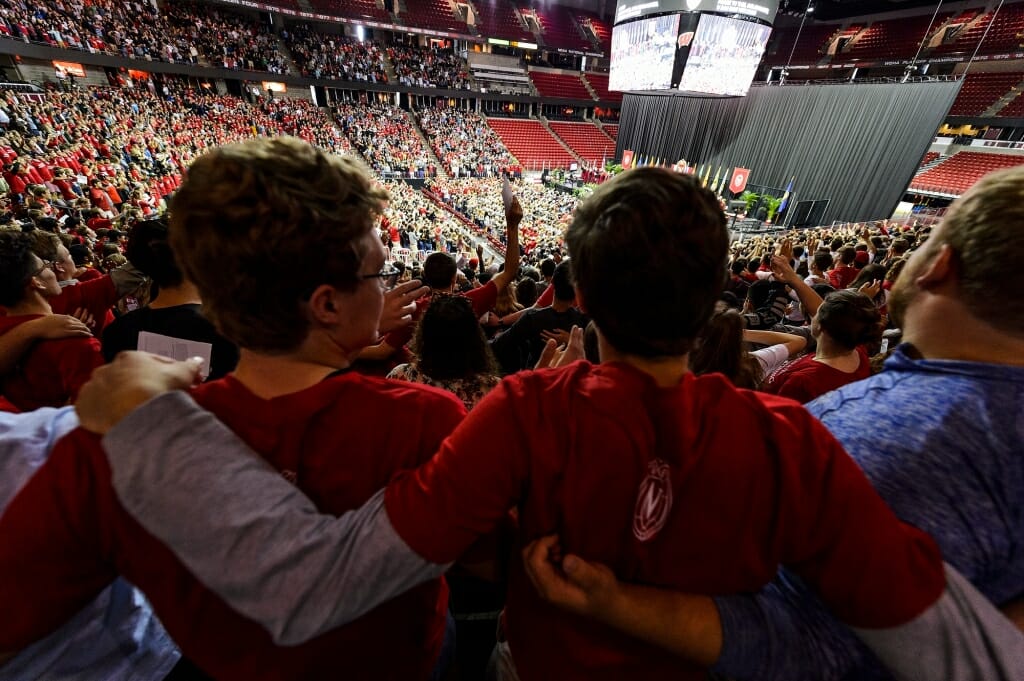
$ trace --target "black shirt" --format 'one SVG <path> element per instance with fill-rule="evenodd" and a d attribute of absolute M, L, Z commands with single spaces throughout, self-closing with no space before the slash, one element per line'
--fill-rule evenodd
<path fill-rule="evenodd" d="M 533 368 L 540 356 L 546 343 L 540 334 L 544 331 L 562 330 L 569 331 L 575 326 L 585 329 L 590 319 L 576 308 L 570 308 L 563 312 L 558 312 L 551 307 L 526 311 L 505 333 L 492 340 L 492 348 L 503 370 L 507 373 L 513 373 L 520 370 Z"/>
<path fill-rule="evenodd" d="M 137 350 L 139 332 L 144 331 L 192 341 L 208 343 L 212 345 L 209 380 L 220 378 L 235 369 L 239 358 L 239 352 L 235 345 L 217 333 L 211 322 L 202 315 L 202 306 L 198 304 L 186 304 L 177 306 L 156 309 L 145 307 L 125 314 L 106 327 L 102 340 L 102 351 L 106 361 L 110 363 L 120 351 Z"/>

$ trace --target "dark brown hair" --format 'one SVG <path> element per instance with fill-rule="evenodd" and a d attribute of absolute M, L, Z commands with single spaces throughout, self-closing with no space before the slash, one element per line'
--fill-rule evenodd
<path fill-rule="evenodd" d="M 566 238 L 572 261 L 573 276 L 584 306 L 608 342 L 620 352 L 645 357 L 668 357 L 687 353 L 712 312 L 726 281 L 728 235 L 724 216 L 714 194 L 701 186 L 694 177 L 658 168 L 642 168 L 623 173 L 603 185 L 578 207 Z"/>
<path fill-rule="evenodd" d="M 170 243 L 185 277 L 196 285 L 204 302 L 204 310 L 223 335 L 241 347 L 268 352 L 291 351 L 308 335 L 309 322 L 303 306 L 318 286 L 328 284 L 342 290 L 353 290 L 359 282 L 357 275 L 363 256 L 356 244 L 377 221 L 389 195 L 375 184 L 363 166 L 354 158 L 330 155 L 294 137 L 257 138 L 216 148 L 195 161 L 171 205 Z"/>

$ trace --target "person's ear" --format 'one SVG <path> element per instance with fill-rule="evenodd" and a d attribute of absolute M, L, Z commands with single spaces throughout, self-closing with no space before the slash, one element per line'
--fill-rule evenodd
<path fill-rule="evenodd" d="M 326 325 L 336 324 L 342 317 L 342 310 L 341 293 L 334 287 L 325 284 L 316 288 L 307 303 L 312 319 L 317 322 Z"/>
<path fill-rule="evenodd" d="M 579 288 L 574 285 L 575 298 L 576 304 L 577 309 L 585 314 L 587 313 L 585 301 Z"/>
<path fill-rule="evenodd" d="M 955 253 L 949 244 L 943 244 L 937 253 L 928 264 L 918 275 L 915 282 L 919 288 L 926 290 L 939 286 L 948 281 L 954 273 L 955 267 Z"/>

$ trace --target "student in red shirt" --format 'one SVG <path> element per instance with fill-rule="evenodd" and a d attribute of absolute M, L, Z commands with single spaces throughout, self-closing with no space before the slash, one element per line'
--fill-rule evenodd
<path fill-rule="evenodd" d="M 197 388 L 193 397 L 224 419 L 279 474 L 318 500 L 326 512 L 340 514 L 367 501 L 398 471 L 426 461 L 465 414 L 464 405 L 450 393 L 423 386 L 366 377 L 347 371 L 358 350 L 375 340 L 384 302 L 385 254 L 374 225 L 388 197 L 350 157 L 331 156 L 293 138 L 263 138 L 214 150 L 194 163 L 174 202 L 170 242 L 186 275 L 194 282 L 219 330 L 244 350 L 235 373 Z M 119 506 L 99 438 L 77 430 L 61 441 L 17 505 L 37 506 L 31 522 L 21 526 L 16 510 L 11 521 L 33 536 L 30 547 L 13 534 L 2 534 L 4 548 L 24 547 L 17 567 L 0 556 L 0 599 L 10 617 L 0 627 L 0 652 L 28 645 L 67 619 L 121 573 L 145 591 L 174 641 L 205 673 L 223 681 L 336 678 L 427 679 L 439 662 L 447 627 L 447 586 L 436 578 L 354 621 L 302 646 L 279 647 L 259 624 L 238 614 L 215 592 L 209 590 Z M 256 270 L 261 274 L 240 288 L 237 282 Z M 393 414 L 402 414 L 402 428 L 389 427 Z M 345 456 L 337 456 L 339 436 L 345 440 Z M 25 601 L 12 592 L 17 584 Z"/>
<path fill-rule="evenodd" d="M 3 376 L 0 392 L 22 412 L 46 406 L 58 407 L 73 401 L 79 389 L 88 379 L 93 369 L 103 363 L 98 341 L 92 336 L 77 336 L 55 340 L 43 340 L 35 344 L 12 372 Z M 32 251 L 33 241 L 29 235 L 15 232 L 0 232 L 0 304 L 8 313 L 0 318 L 0 337 L 22 325 L 52 314 L 49 301 L 62 292 L 50 263 L 45 263 Z"/>
<path fill-rule="evenodd" d="M 112 309 L 118 300 L 138 289 L 146 280 L 146 276 L 129 263 L 111 271 L 107 275 L 92 276 L 85 280 L 74 279 L 78 268 L 71 256 L 68 248 L 54 235 L 38 231 L 33 232 L 35 252 L 42 260 L 53 263 L 53 270 L 61 287 L 59 295 L 49 300 L 54 313 L 69 314 L 79 309 L 85 309 L 96 324 L 94 330 L 98 335 L 114 319 Z"/>
<path fill-rule="evenodd" d="M 859 272 L 855 265 L 857 250 L 852 246 L 844 246 L 838 253 L 839 262 L 833 269 L 828 272 L 829 283 L 838 290 L 847 288 L 853 281 Z"/>
<path fill-rule="evenodd" d="M 927 535 L 898 521 L 831 435 L 795 402 L 735 388 L 721 375 L 694 376 L 688 369 L 688 355 L 724 287 L 728 232 L 716 197 L 693 178 L 654 167 L 628 172 L 601 186 L 577 211 L 567 236 L 578 298 L 597 326 L 602 365 L 577 362 L 561 369 L 524 372 L 507 378 L 478 404 L 428 463 L 391 481 L 376 513 L 396 543 L 432 564 L 449 564 L 505 519 L 510 508 L 517 509 L 519 544 L 557 532 L 565 551 L 608 564 L 620 579 L 710 595 L 755 590 L 772 578 L 781 562 L 790 565 L 845 622 L 872 629 L 896 628 L 915 619 L 939 601 L 946 585 L 940 555 Z M 704 672 L 659 649 L 546 604 L 531 587 L 520 560 L 510 561 L 504 647 L 522 679 L 703 679 Z M 202 570 L 205 580 L 263 604 L 273 568 L 300 544 L 310 547 L 324 528 L 312 529 L 308 513 L 290 516 L 306 525 L 303 533 L 288 532 L 282 545 L 261 541 L 217 511 L 196 506 L 166 485 L 145 490 L 160 505 L 182 508 L 201 532 L 218 524 L 217 538 L 261 552 L 258 560 L 220 562 Z M 207 466 L 187 448 L 161 452 L 160 461 L 190 462 L 179 470 L 204 471 L 190 491 L 246 508 L 246 519 L 258 522 L 252 492 L 235 490 L 222 465 Z M 19 525 L 40 512 L 31 490 L 21 510 L 10 509 L 0 521 L 0 536 L 24 537 Z M 32 577 L 31 571 L 13 572 L 25 551 L 0 558 L 0 585 Z M 249 469 L 246 482 L 279 488 L 279 479 Z M 274 632 L 288 609 L 276 607 L 270 616 L 252 613 Z M 165 512 L 147 515 L 148 524 L 177 528 L 182 525 Z M 721 635 L 696 658 L 710 665 L 721 649 Z M 658 290 L 662 296 L 637 298 L 635 290 Z M 175 545 L 195 559 L 202 560 L 186 542 Z M 236 607 L 250 611 L 237 597 L 225 596 Z M 665 299 L 673 301 L 673 315 L 664 314 Z M 245 468 L 246 456 L 226 457 Z M 328 610 L 324 598 L 310 609 Z M 186 408 L 187 420 L 202 417 Z"/>
<path fill-rule="evenodd" d="M 870 361 L 864 346 L 881 341 L 882 328 L 881 315 L 871 298 L 857 290 L 846 289 L 831 293 L 825 299 L 811 323 L 811 332 L 818 342 L 815 352 L 785 366 L 769 378 L 764 387 L 765 391 L 805 403 L 849 383 L 870 377 Z"/>

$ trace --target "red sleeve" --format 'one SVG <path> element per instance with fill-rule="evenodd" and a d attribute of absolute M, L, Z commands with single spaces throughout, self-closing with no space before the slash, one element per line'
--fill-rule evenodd
<path fill-rule="evenodd" d="M 777 395 L 791 399 L 804 404 L 819 396 L 814 387 L 802 374 L 791 372 L 778 375 L 776 379 L 772 381 L 767 391 Z"/>
<path fill-rule="evenodd" d="M 488 283 L 480 287 L 471 290 L 464 294 L 471 302 L 475 316 L 478 318 L 493 309 L 497 300 L 497 289 L 496 285 L 493 281 L 489 281 Z"/>
<path fill-rule="evenodd" d="M 900 521 L 882 500 L 859 467 L 824 426 L 796 403 L 761 397 L 763 401 L 773 405 L 774 420 L 769 441 L 782 443 L 778 458 L 781 508 L 778 525 L 779 540 L 783 542 L 783 562 L 809 583 L 838 618 L 854 627 L 882 628 L 900 625 L 916 617 L 940 597 L 946 585 L 940 550 L 928 534 Z"/>
<path fill-rule="evenodd" d="M 479 538 L 496 528 L 521 494 L 529 471 L 528 447 L 524 436 L 525 426 L 511 409 L 515 403 L 523 399 L 521 384 L 512 379 L 506 379 L 475 407 L 431 460 L 414 471 L 405 471 L 397 475 L 386 489 L 385 504 L 389 518 L 401 539 L 420 556 L 434 563 L 452 563 Z M 536 405 L 537 400 L 525 402 Z"/>
<path fill-rule="evenodd" d="M 70 396 L 70 400 L 74 401 L 80 388 L 89 380 L 94 369 L 104 363 L 99 341 L 94 336 L 89 338 L 75 339 L 75 343 L 65 343 L 56 360 L 65 393 Z"/>
<path fill-rule="evenodd" d="M 0 603 L 4 603 L 4 616 L 0 618 L 0 651 L 19 650 L 51 632 L 88 603 L 117 576 L 116 570 L 103 557 L 99 528 L 100 505 L 97 501 L 97 464 L 103 455 L 94 439 L 86 452 L 74 442 L 92 438 L 82 431 L 77 431 L 57 443 L 50 457 L 13 500 L 0 519 Z"/>
<path fill-rule="evenodd" d="M 554 296 L 554 291 L 553 284 L 549 284 L 548 286 L 537 300 L 535 303 L 535 307 L 548 307 L 553 304 Z"/>

